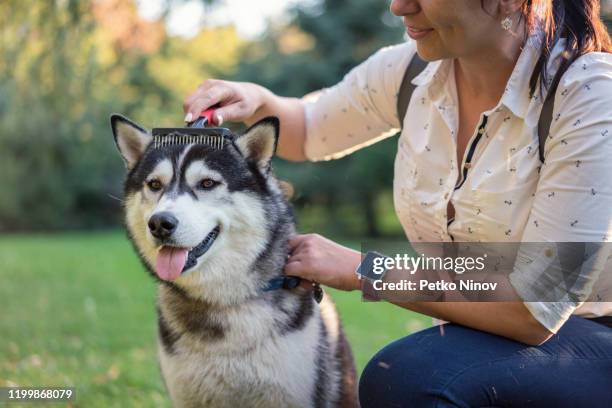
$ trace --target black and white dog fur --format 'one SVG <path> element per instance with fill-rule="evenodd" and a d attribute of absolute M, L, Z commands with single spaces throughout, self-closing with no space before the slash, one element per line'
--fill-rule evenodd
<path fill-rule="evenodd" d="M 358 406 L 353 359 L 333 303 L 325 295 L 320 305 L 315 302 L 311 291 L 303 288 L 264 291 L 270 279 L 281 276 L 288 253 L 288 239 L 295 232 L 291 210 L 270 170 L 270 163 L 275 150 L 279 129 L 277 118 L 266 118 L 252 126 L 221 150 L 197 143 L 154 148 L 150 132 L 120 115 L 113 115 L 110 119 L 115 141 L 128 169 L 125 185 L 125 219 L 130 238 L 145 266 L 160 283 L 158 296 L 159 352 L 161 371 L 173 405 L 179 407 L 351 407 Z"/>

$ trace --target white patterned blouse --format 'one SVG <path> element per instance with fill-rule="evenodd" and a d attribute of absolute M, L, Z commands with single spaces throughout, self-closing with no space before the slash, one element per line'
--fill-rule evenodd
<path fill-rule="evenodd" d="M 394 171 L 394 201 L 396 213 L 410 242 L 470 241 L 499 242 L 607 242 L 612 240 L 612 54 L 589 53 L 576 60 L 563 75 L 556 94 L 550 134 L 545 146 L 545 165 L 539 160 L 537 126 L 542 106 L 541 97 L 529 95 L 529 80 L 539 55 L 539 36 L 531 36 L 524 47 L 497 106 L 481 114 L 481 123 L 472 136 L 461 163 L 456 162 L 456 136 L 458 128 L 458 113 L 453 60 L 432 61 L 413 82 L 417 86 L 410 102 L 399 140 Z M 306 97 L 306 156 L 313 161 L 338 158 L 396 133 L 401 126 L 396 111 L 398 89 L 407 66 L 416 51 L 415 43 L 410 41 L 394 46 L 383 48 L 351 71 L 336 85 Z M 582 277 L 595 287 L 597 303 L 525 301 L 532 314 L 546 327 L 555 332 L 572 313 L 590 317 L 612 315 L 612 295 L 612 260 Z M 524 300 L 532 295 L 530 286 L 514 286 Z M 446 219 L 449 199 L 456 210 L 454 219 Z M 551 61 L 555 61 L 563 46 L 561 41 L 553 51 Z M 553 74 L 556 64 L 550 63 Z"/>

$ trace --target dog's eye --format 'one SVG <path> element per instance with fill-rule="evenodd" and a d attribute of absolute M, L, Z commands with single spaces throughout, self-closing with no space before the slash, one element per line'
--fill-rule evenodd
<path fill-rule="evenodd" d="M 218 185 L 220 183 L 210 178 L 207 178 L 200 181 L 200 187 L 204 189 L 211 189 Z"/>
<path fill-rule="evenodd" d="M 162 186 L 162 183 L 157 179 L 153 179 L 149 181 L 148 180 L 147 184 L 150 189 L 155 192 L 161 190 Z"/>

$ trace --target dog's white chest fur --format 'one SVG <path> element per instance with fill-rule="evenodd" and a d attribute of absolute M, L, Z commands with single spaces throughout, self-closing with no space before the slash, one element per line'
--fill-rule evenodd
<path fill-rule="evenodd" d="M 305 329 L 281 336 L 272 333 L 245 344 L 243 336 L 235 336 L 228 332 L 228 338 L 218 342 L 210 342 L 200 343 L 189 351 L 170 354 L 160 345 L 159 350 L 162 373 L 175 407 L 312 407 L 318 342 L 318 328 L 320 317 L 309 320 Z M 178 343 L 196 345 L 188 339 L 184 339 Z M 252 321 L 255 326 L 260 322 Z"/>

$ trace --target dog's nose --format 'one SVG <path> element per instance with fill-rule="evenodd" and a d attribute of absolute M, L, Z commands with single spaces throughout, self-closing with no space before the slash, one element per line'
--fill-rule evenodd
<path fill-rule="evenodd" d="M 165 239 L 171 236 L 176 229 L 179 222 L 177 218 L 173 216 L 170 212 L 160 212 L 151 216 L 148 222 L 148 226 L 153 236 L 159 239 Z"/>

